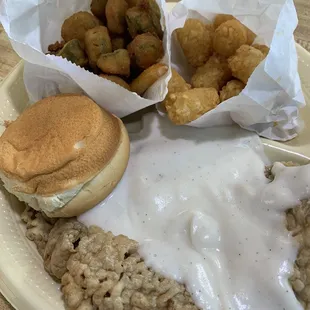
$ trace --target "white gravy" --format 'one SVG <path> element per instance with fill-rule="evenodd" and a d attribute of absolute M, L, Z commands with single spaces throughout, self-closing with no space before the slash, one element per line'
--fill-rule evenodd
<path fill-rule="evenodd" d="M 302 309 L 295 296 L 288 282 L 297 253 L 297 247 L 285 227 L 285 210 L 298 204 L 299 200 L 310 196 L 310 166 L 287 168 L 279 163 L 274 165 L 275 180 L 271 183 L 264 177 L 264 166 L 269 163 L 263 152 L 263 147 L 257 135 L 234 127 L 225 127 L 206 129 L 198 129 L 187 127 L 176 127 L 155 114 L 151 114 L 144 117 L 144 126 L 140 133 L 131 134 L 131 156 L 128 168 L 122 180 L 114 192 L 102 204 L 78 218 L 87 225 L 97 225 L 116 234 L 124 234 L 140 242 L 140 252 L 147 264 L 163 274 L 185 284 L 197 305 L 203 309 L 248 310 L 283 310 Z"/>

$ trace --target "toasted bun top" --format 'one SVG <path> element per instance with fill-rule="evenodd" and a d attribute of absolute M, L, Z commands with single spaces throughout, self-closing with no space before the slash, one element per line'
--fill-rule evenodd
<path fill-rule="evenodd" d="M 114 156 L 120 142 L 121 133 L 120 124 L 117 118 L 101 108 L 94 102 L 86 96 L 68 94 L 49 97 L 38 102 L 26 109 L 17 120 L 11 123 L 0 138 L 0 168 L 7 177 L 20 181 L 18 186 L 15 190 L 25 193 L 49 196 L 72 188 L 91 179 L 105 167 Z"/>

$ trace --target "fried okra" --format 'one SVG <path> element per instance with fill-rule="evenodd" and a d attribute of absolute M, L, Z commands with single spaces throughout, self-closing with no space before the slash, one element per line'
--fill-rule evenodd
<path fill-rule="evenodd" d="M 213 48 L 215 52 L 223 56 L 228 57 L 234 54 L 238 48 L 242 45 L 247 43 L 247 30 L 238 20 L 234 19 L 233 20 L 229 20 L 220 25 L 215 31 L 213 42 Z"/>
<path fill-rule="evenodd" d="M 218 93 L 216 89 L 212 88 L 197 88 L 182 92 L 176 93 L 169 95 L 165 103 L 166 110 L 171 121 L 177 125 L 183 125 L 191 122 L 195 120 L 204 114 L 213 109 L 218 105 L 220 101 Z"/>
<path fill-rule="evenodd" d="M 129 76 L 130 74 L 130 58 L 127 50 L 123 49 L 120 49 L 113 52 L 114 53 L 102 54 L 97 61 L 97 65 L 102 71 L 103 72 L 107 74 L 116 75 Z"/>
<path fill-rule="evenodd" d="M 213 28 L 196 19 L 188 19 L 185 23 L 184 27 L 176 30 L 176 35 L 179 43 L 187 60 L 190 65 L 196 68 L 201 66 L 208 60 L 212 53 L 212 48 Z"/>
<path fill-rule="evenodd" d="M 246 45 L 242 45 L 237 51 L 235 55 L 231 56 L 228 60 L 228 63 L 234 77 L 241 80 L 245 85 L 255 69 L 266 56 L 259 50 L 251 46 Z"/>
<path fill-rule="evenodd" d="M 137 36 L 135 38 L 128 46 L 128 51 L 131 59 L 131 63 L 134 64 L 143 69 L 146 69 L 152 65 L 156 63 L 164 56 L 164 52 L 163 48 L 162 41 L 153 35 L 149 33 L 145 33 Z"/>
<path fill-rule="evenodd" d="M 121 78 L 117 76 L 111 75 L 100 74 L 100 77 L 104 78 L 113 82 L 130 91 L 131 90 L 129 84 L 126 82 Z"/>
<path fill-rule="evenodd" d="M 84 40 L 85 34 L 88 30 L 100 25 L 100 21 L 94 16 L 88 12 L 77 12 L 65 20 L 62 26 L 61 31 L 61 35 L 65 42 L 67 42 L 71 40 L 76 39 L 80 40 L 82 47 L 84 47 Z"/>
<path fill-rule="evenodd" d="M 126 1 L 124 0 L 108 0 L 108 1 L 106 5 L 106 12 L 107 26 L 110 32 L 116 34 L 121 34 L 125 33 L 126 29 L 126 19 L 125 19 L 127 8 L 128 10 L 128 5 Z"/>
<path fill-rule="evenodd" d="M 212 87 L 219 91 L 231 78 L 232 75 L 228 65 L 227 59 L 219 55 L 215 55 L 211 56 L 209 60 L 202 66 L 198 68 L 192 78 L 192 85 L 197 88 L 208 88 Z"/>
<path fill-rule="evenodd" d="M 161 17 L 161 14 L 160 9 L 158 5 L 155 0 L 138 0 L 137 3 L 137 7 L 138 7 L 147 12 L 150 17 L 154 27 L 155 27 L 156 32 L 157 36 L 161 39 L 163 38 L 163 32 L 160 21 Z"/>
<path fill-rule="evenodd" d="M 59 56 L 66 59 L 71 62 L 79 66 L 83 67 L 87 65 L 88 64 L 88 60 L 82 47 L 81 46 L 80 41 L 77 39 L 73 39 L 65 44 L 63 48 L 58 52 L 57 56 Z"/>
<path fill-rule="evenodd" d="M 137 94 L 141 95 L 149 88 L 160 78 L 167 73 L 168 69 L 167 65 L 161 64 L 154 64 L 154 65 L 150 67 L 141 73 L 137 78 L 133 80 L 130 86 L 132 91 L 137 93 Z"/>
<path fill-rule="evenodd" d="M 104 22 L 106 21 L 106 17 L 105 13 L 106 5 L 108 0 L 92 0 L 90 8 L 91 8 L 91 12 L 98 18 L 102 21 Z"/>
<path fill-rule="evenodd" d="M 86 32 L 85 37 L 85 49 L 89 59 L 89 63 L 92 68 L 96 68 L 97 66 L 97 62 L 101 54 L 111 53 L 112 51 L 112 45 L 109 33 L 106 27 L 102 26 L 98 26 L 96 27 L 91 29 Z"/>
<path fill-rule="evenodd" d="M 112 48 L 113 51 L 120 49 L 126 49 L 126 39 L 123 37 L 113 37 L 115 38 L 111 38 Z"/>
<path fill-rule="evenodd" d="M 147 12 L 142 9 L 137 7 L 133 7 L 133 8 L 128 9 L 126 13 L 126 20 L 128 27 L 128 31 L 132 38 L 135 38 L 138 34 L 149 33 L 156 34 L 156 29 L 153 24 L 151 18 Z"/>

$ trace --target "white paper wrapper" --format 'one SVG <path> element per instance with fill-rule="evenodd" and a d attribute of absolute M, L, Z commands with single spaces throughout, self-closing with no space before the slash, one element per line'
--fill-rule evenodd
<path fill-rule="evenodd" d="M 167 84 L 171 75 L 170 70 L 147 91 L 143 98 L 125 89 L 114 83 L 99 77 L 61 58 L 46 54 L 48 45 L 61 40 L 61 26 L 66 18 L 79 11 L 89 11 L 91 0 L 9 0 L 0 0 L 0 20 L 11 41 L 13 47 L 20 57 L 26 61 L 24 76 L 25 84 L 31 101 L 37 101 L 47 96 L 66 92 L 85 93 L 100 105 L 118 116 L 122 117 L 163 100 L 167 93 Z M 166 53 L 162 62 L 170 66 L 170 42 L 166 30 L 163 42 Z M 166 28 L 165 21 L 166 17 L 165 0 L 156 0 L 162 10 L 162 25 Z"/>
<path fill-rule="evenodd" d="M 286 141 L 295 137 L 303 125 L 299 118 L 299 108 L 305 105 L 298 73 L 298 62 L 293 33 L 297 25 L 297 17 L 293 0 L 204 0 L 182 0 L 171 12 L 168 17 L 170 36 L 175 29 L 183 26 L 187 18 L 197 18 L 207 23 L 212 23 L 216 15 L 220 13 L 233 15 L 249 28 L 258 35 L 254 43 L 262 43 L 270 47 L 270 52 L 266 59 L 258 66 L 250 78 L 246 87 L 241 94 L 222 103 L 215 109 L 189 124 L 189 126 L 200 127 L 209 127 L 217 125 L 225 125 L 235 122 L 244 128 L 256 132 L 260 135 L 270 139 Z M 171 65 L 189 82 L 193 72 L 187 63 L 182 51 L 173 36 L 171 44 Z"/>

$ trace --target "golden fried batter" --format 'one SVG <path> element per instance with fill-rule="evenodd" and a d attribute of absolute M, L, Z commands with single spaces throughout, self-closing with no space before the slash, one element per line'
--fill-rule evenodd
<path fill-rule="evenodd" d="M 200 67 L 208 60 L 212 53 L 212 41 L 214 32 L 212 27 L 206 25 L 202 22 L 196 19 L 188 19 L 185 23 L 184 27 L 176 30 L 176 35 L 184 54 L 187 59 L 188 63 L 194 67 Z"/>
<path fill-rule="evenodd" d="M 73 39 L 79 39 L 82 46 L 83 48 L 84 46 L 84 39 L 86 31 L 100 25 L 100 21 L 94 16 L 88 12 L 77 12 L 65 20 L 62 26 L 61 31 L 61 35 L 65 42 L 67 42 Z"/>
<path fill-rule="evenodd" d="M 229 20 L 235 19 L 235 17 L 231 15 L 225 14 L 218 14 L 215 18 L 213 24 L 214 24 L 214 28 L 217 29 L 220 25 Z"/>
<path fill-rule="evenodd" d="M 265 58 L 268 54 L 270 50 L 269 47 L 265 46 L 267 45 L 254 44 L 251 46 L 261 51 L 265 56 Z"/>
<path fill-rule="evenodd" d="M 71 62 L 79 66 L 83 67 L 87 65 L 88 64 L 88 60 L 83 49 L 82 48 L 79 40 L 77 39 L 73 39 L 65 44 L 63 48 L 58 52 L 57 56 L 59 56 L 66 59 Z"/>
<path fill-rule="evenodd" d="M 220 92 L 220 101 L 222 102 L 231 98 L 235 96 L 238 96 L 244 88 L 245 86 L 245 84 L 238 80 L 231 80 L 224 86 Z"/>
<path fill-rule="evenodd" d="M 166 102 L 165 106 L 169 117 L 172 122 L 178 125 L 183 125 L 191 122 L 195 120 L 204 114 L 213 109 L 218 105 L 220 101 L 218 93 L 216 89 L 212 88 L 198 88 L 196 89 L 190 89 L 190 90 L 169 95 Z"/>
<path fill-rule="evenodd" d="M 104 22 L 106 21 L 106 17 L 105 13 L 106 5 L 108 0 L 92 0 L 90 7 L 91 8 L 91 12 L 97 17 Z"/>
<path fill-rule="evenodd" d="M 120 49 L 113 52 L 114 53 L 103 54 L 100 56 L 97 62 L 97 66 L 102 70 L 102 72 L 113 75 L 117 75 L 128 76 L 130 75 L 130 60 L 129 55 L 127 50 L 123 49 Z"/>
<path fill-rule="evenodd" d="M 111 75 L 100 74 L 100 77 L 107 79 L 113 82 L 130 91 L 131 90 L 129 84 L 126 83 L 128 82 L 126 82 L 121 78 L 117 76 Z"/>
<path fill-rule="evenodd" d="M 111 38 L 112 46 L 112 50 L 114 51 L 120 49 L 126 49 L 126 39 L 123 37 L 113 37 L 115 38 Z"/>
<path fill-rule="evenodd" d="M 142 9 L 137 7 L 133 7 L 133 8 L 128 9 L 126 13 L 126 19 L 128 27 L 128 31 L 130 34 L 132 38 L 134 38 L 139 34 L 148 33 L 146 32 L 151 33 L 156 35 L 157 32 L 155 27 L 148 13 Z"/>
<path fill-rule="evenodd" d="M 211 56 L 209 60 L 206 63 L 206 64 L 198 68 L 192 78 L 192 85 L 197 88 L 215 88 L 218 92 L 231 78 L 231 70 L 229 69 L 227 60 L 224 56 L 216 55 Z"/>
<path fill-rule="evenodd" d="M 214 51 L 223 56 L 228 57 L 234 54 L 239 47 L 247 42 L 247 31 L 245 27 L 237 20 L 233 19 L 234 20 L 229 20 L 220 25 L 215 31 L 213 42 L 213 47 Z"/>
<path fill-rule="evenodd" d="M 121 34 L 125 33 L 126 29 L 126 21 L 125 17 L 128 6 L 127 2 L 124 0 L 108 0 L 108 1 L 106 5 L 106 12 L 107 26 L 110 32 L 113 33 L 117 34 Z"/>
<path fill-rule="evenodd" d="M 134 80 L 132 82 L 130 86 L 132 91 L 138 93 L 136 94 L 141 95 L 168 71 L 168 67 L 166 65 L 162 64 L 154 64 L 154 65 L 150 67 L 144 71 Z"/>
<path fill-rule="evenodd" d="M 48 47 L 48 51 L 53 54 L 55 54 L 60 51 L 63 47 L 65 43 L 64 41 L 58 42 L 60 41 L 56 41 L 54 44 L 50 44 Z"/>
<path fill-rule="evenodd" d="M 191 85 L 187 83 L 186 82 L 183 78 L 176 70 L 172 68 L 171 70 L 172 74 L 172 76 L 168 84 L 168 93 L 171 94 L 188 90 L 191 88 Z"/>
<path fill-rule="evenodd" d="M 235 55 L 230 57 L 228 61 L 229 66 L 232 72 L 232 75 L 246 84 L 249 78 L 252 74 L 255 69 L 266 56 L 259 50 L 251 46 L 246 45 L 242 45 L 237 51 Z"/>
<path fill-rule="evenodd" d="M 256 34 L 255 33 L 245 26 L 244 27 L 246 28 L 247 32 L 247 43 L 245 44 L 249 45 L 253 45 L 252 44 L 254 41 L 256 37 Z"/>
<path fill-rule="evenodd" d="M 147 69 L 147 68 L 156 63 L 163 58 L 164 54 L 163 46 L 162 41 L 150 33 L 147 33 L 136 36 L 134 40 L 129 44 L 127 48 L 131 59 L 131 63 L 134 64 L 143 69 Z"/>
<path fill-rule="evenodd" d="M 97 62 L 101 54 L 111 53 L 112 51 L 112 46 L 110 37 L 107 28 L 103 26 L 98 26 L 96 27 L 91 29 L 86 32 L 85 37 L 85 49 L 89 59 L 89 64 L 94 70 L 97 66 Z"/>
<path fill-rule="evenodd" d="M 147 12 L 151 19 L 152 23 L 155 28 L 156 31 L 156 35 L 161 39 L 163 38 L 163 32 L 160 21 L 161 17 L 161 14 L 160 9 L 158 5 L 155 0 L 138 0 L 137 3 L 137 7 L 138 7 Z"/>

